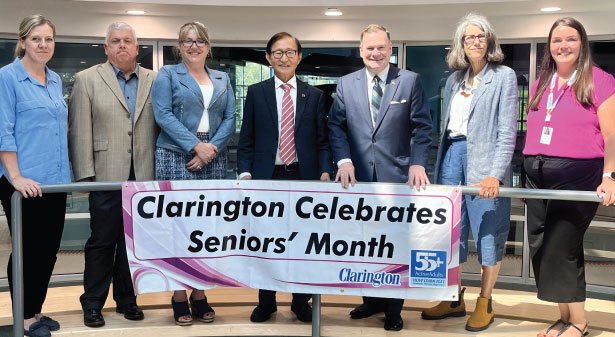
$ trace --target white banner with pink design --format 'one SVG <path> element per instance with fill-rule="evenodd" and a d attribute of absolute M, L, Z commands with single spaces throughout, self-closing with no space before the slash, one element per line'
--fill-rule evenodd
<path fill-rule="evenodd" d="M 338 183 L 278 181 L 207 180 L 194 181 L 127 182 L 122 189 L 126 245 L 135 291 L 141 293 L 186 289 L 207 289 L 217 287 L 244 287 L 313 294 L 342 294 L 414 299 L 455 299 L 458 292 L 459 231 L 461 191 L 451 187 L 433 186 L 419 192 L 402 184 L 359 184 L 344 191 Z"/>

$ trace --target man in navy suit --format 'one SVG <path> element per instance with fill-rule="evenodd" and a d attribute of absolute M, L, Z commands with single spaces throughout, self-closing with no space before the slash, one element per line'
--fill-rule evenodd
<path fill-rule="evenodd" d="M 329 148 L 325 106 L 323 92 L 297 79 L 295 75 L 295 71 L 301 59 L 301 45 L 298 39 L 285 31 L 274 35 L 269 41 L 266 48 L 266 58 L 273 68 L 275 77 L 250 86 L 245 101 L 237 154 L 238 158 L 237 164 L 240 179 L 314 180 L 329 181 L 333 167 Z M 259 304 L 253 311 L 250 318 L 252 322 L 265 322 L 277 309 L 275 291 L 260 289 L 259 294 Z M 310 294 L 293 294 L 291 309 L 300 321 L 311 322 L 312 310 L 309 304 Z"/>
<path fill-rule="evenodd" d="M 361 33 L 360 54 L 366 67 L 342 77 L 338 82 L 335 99 L 329 115 L 330 140 L 334 159 L 338 166 L 336 181 L 340 181 L 344 189 L 358 181 L 373 182 L 406 183 L 419 189 L 429 184 L 425 169 L 431 141 L 432 120 L 425 99 L 421 83 L 418 74 L 389 65 L 389 60 L 392 53 L 392 46 L 389 33 L 382 25 L 370 25 Z M 351 311 L 350 316 L 354 319 L 365 318 L 380 312 L 385 312 L 384 330 L 400 331 L 403 327 L 403 321 L 400 314 L 403 304 L 403 299 L 391 299 L 363 297 L 363 304 Z"/>

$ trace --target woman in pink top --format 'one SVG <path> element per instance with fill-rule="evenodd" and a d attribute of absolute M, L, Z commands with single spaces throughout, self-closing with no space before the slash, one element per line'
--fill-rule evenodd
<path fill-rule="evenodd" d="M 603 158 L 614 158 L 615 152 L 615 78 L 593 65 L 585 28 L 574 18 L 564 18 L 556 21 L 551 28 L 538 79 L 532 87 L 527 124 L 524 167 L 527 174 L 527 187 L 537 189 L 596 190 L 601 195 L 605 192 L 603 201 L 606 206 L 614 203 L 615 183 L 610 173 L 615 170 L 615 160 L 608 161 Z M 589 330 L 583 307 L 586 299 L 583 244 L 584 234 L 597 210 L 598 204 L 593 202 L 550 200 L 527 200 L 528 235 L 539 299 L 559 304 L 560 318 L 549 327 L 540 332 L 537 336 L 585 336 Z"/>

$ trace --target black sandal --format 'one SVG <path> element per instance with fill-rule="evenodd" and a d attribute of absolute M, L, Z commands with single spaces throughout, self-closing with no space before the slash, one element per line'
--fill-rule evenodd
<path fill-rule="evenodd" d="M 537 336 L 543 336 L 547 335 L 550 331 L 554 329 L 560 324 L 562 325 L 562 329 L 559 330 L 561 330 L 569 323 L 564 321 L 560 318 L 548 327 L 545 331 L 538 334 Z"/>
<path fill-rule="evenodd" d="M 189 308 L 188 301 L 179 302 L 175 302 L 172 296 L 171 302 L 173 311 L 174 320 L 176 325 L 183 326 L 187 326 L 193 323 L 192 315 Z"/>
<path fill-rule="evenodd" d="M 570 328 L 573 328 L 577 330 L 581 335 L 582 336 L 586 336 L 590 333 L 589 332 L 588 326 L 589 322 L 587 322 L 582 330 L 580 328 L 575 325 L 571 323 L 567 323 L 562 330 L 560 330 L 557 336 L 559 336 L 561 335 Z"/>
<path fill-rule="evenodd" d="M 215 317 L 215 312 L 211 306 L 207 303 L 207 296 L 203 299 L 199 300 L 195 300 L 190 296 L 190 302 L 192 310 L 192 315 L 200 321 L 206 323 L 210 323 L 214 321 Z"/>

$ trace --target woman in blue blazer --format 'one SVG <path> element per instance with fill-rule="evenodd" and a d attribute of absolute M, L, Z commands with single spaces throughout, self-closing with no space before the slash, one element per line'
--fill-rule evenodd
<path fill-rule="evenodd" d="M 210 52 L 210 42 L 207 29 L 201 22 L 188 22 L 180 28 L 178 49 L 183 61 L 176 65 L 164 66 L 160 71 L 152 88 L 152 101 L 155 118 L 162 131 L 156 143 L 156 180 L 183 180 L 222 179 L 226 177 L 227 157 L 226 146 L 231 136 L 235 131 L 235 99 L 227 73 L 205 68 L 206 57 Z M 209 305 L 203 290 L 193 290 L 190 298 L 192 313 L 188 304 L 188 298 L 185 291 L 175 291 L 172 300 L 175 322 L 179 325 L 192 325 L 192 316 L 203 322 L 209 323 L 214 320 L 215 312 Z"/>
<path fill-rule="evenodd" d="M 512 179 L 511 164 L 516 138 L 518 88 L 514 70 L 500 64 L 504 57 L 493 29 L 485 17 L 469 13 L 458 24 L 447 59 L 448 66 L 456 71 L 447 80 L 443 95 L 442 133 L 436 162 L 436 179 L 440 184 L 453 185 L 480 185 L 480 196 L 463 196 L 461 218 L 459 263 L 459 281 L 461 272 L 461 264 L 467 260 L 468 250 L 468 240 L 470 229 L 476 243 L 478 258 L 482 270 L 481 291 L 474 311 L 467 321 L 466 329 L 470 331 L 480 331 L 488 328 L 493 321 L 494 314 L 492 306 L 491 294 L 497 278 L 504 253 L 509 229 L 511 203 L 509 198 L 498 198 L 499 185 L 510 185 Z M 437 319 L 466 316 L 462 289 L 457 302 L 446 301 L 423 311 L 423 319 Z"/>

